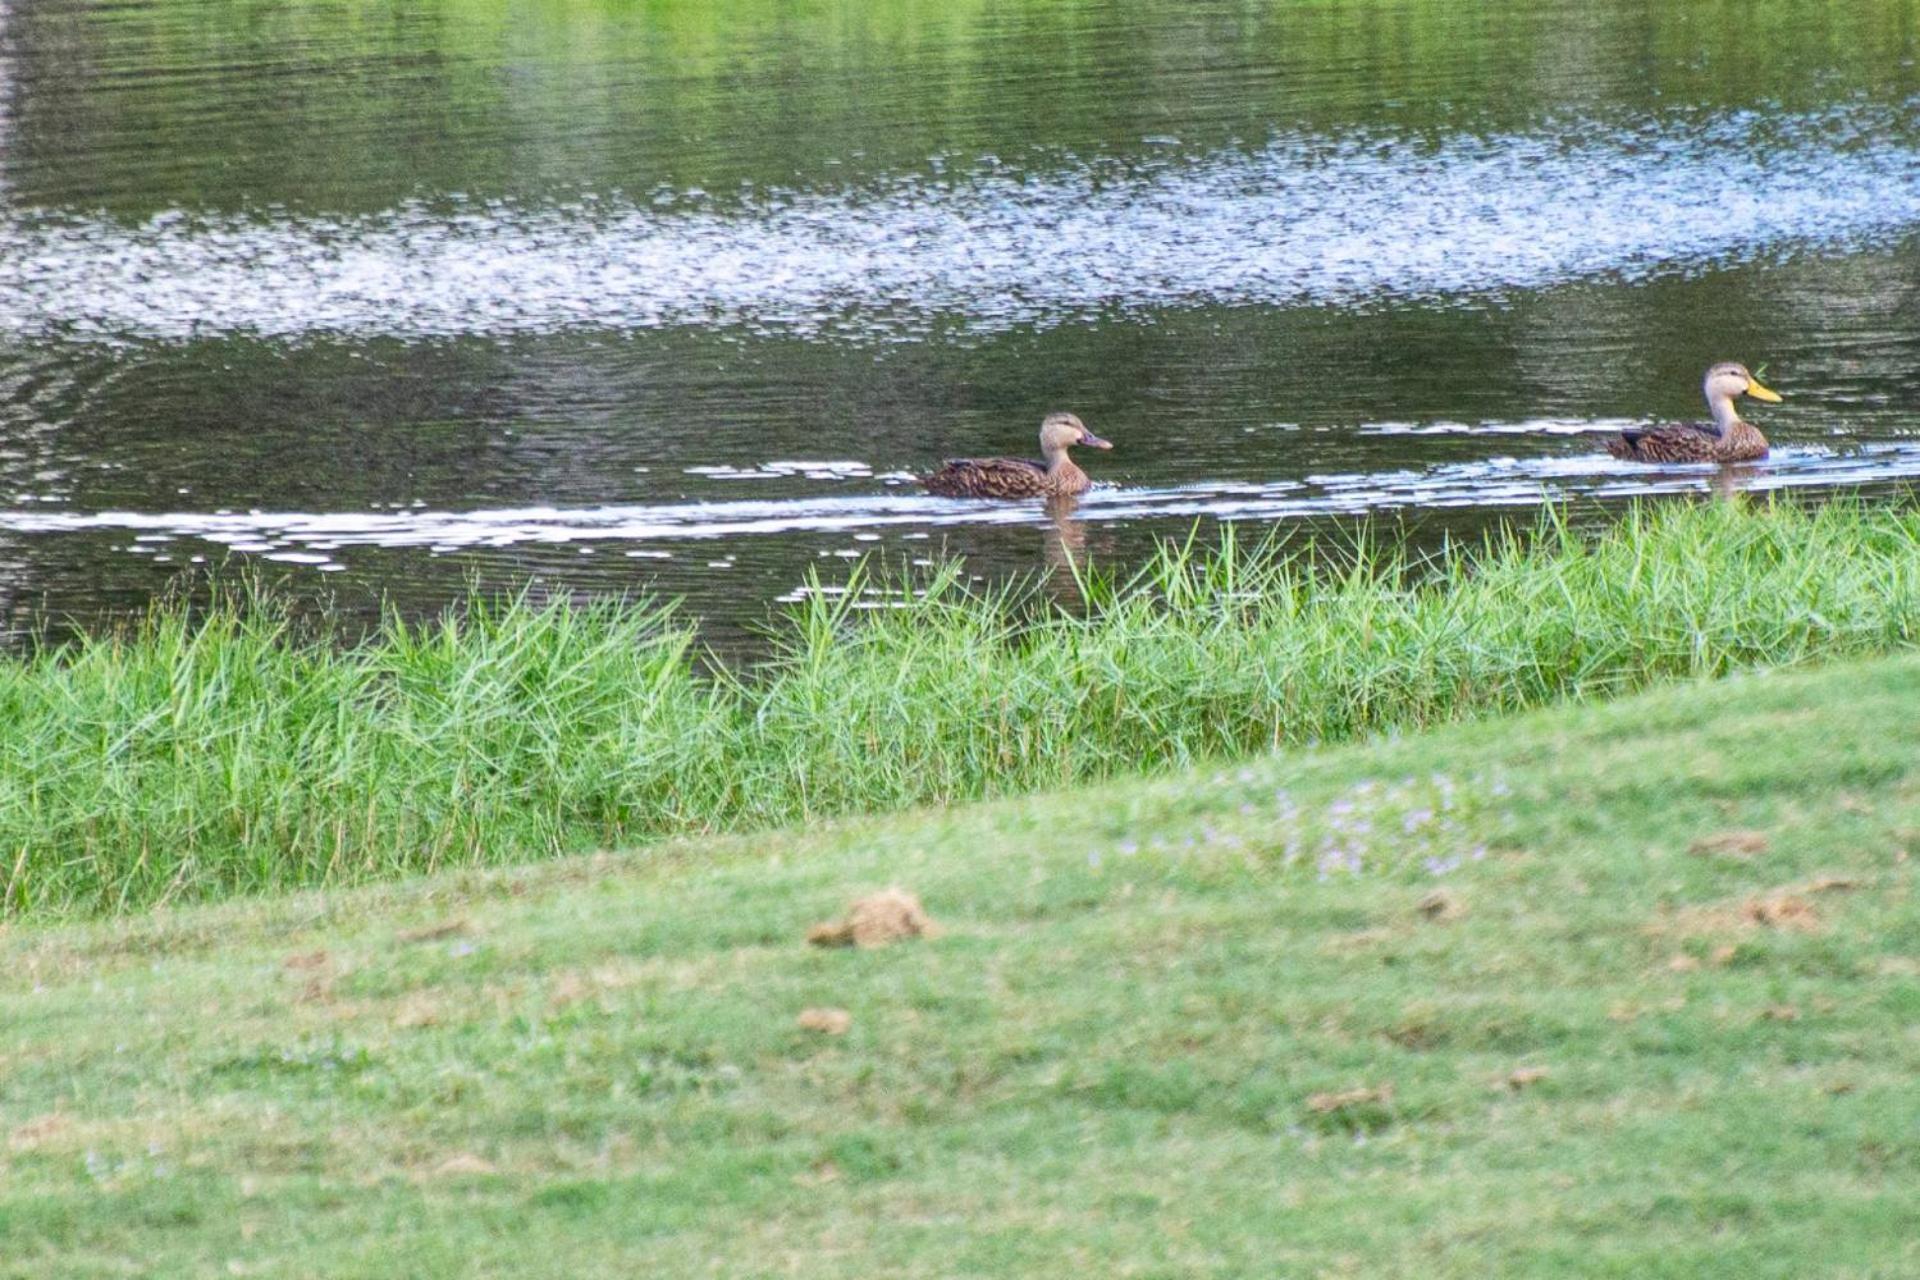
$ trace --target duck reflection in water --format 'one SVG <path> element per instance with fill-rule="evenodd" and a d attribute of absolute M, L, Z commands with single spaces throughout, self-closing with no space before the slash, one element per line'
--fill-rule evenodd
<path fill-rule="evenodd" d="M 1750 464 L 1723 464 L 1715 470 L 1708 482 L 1709 491 L 1714 499 L 1728 502 L 1737 501 L 1747 497 L 1753 484 L 1764 472 L 1764 468 Z"/>
<path fill-rule="evenodd" d="M 1048 523 L 1044 532 L 1043 553 L 1048 568 L 1069 581 L 1086 563 L 1086 527 L 1075 515 L 1081 501 L 1079 495 L 1052 495 L 1043 501 Z"/>

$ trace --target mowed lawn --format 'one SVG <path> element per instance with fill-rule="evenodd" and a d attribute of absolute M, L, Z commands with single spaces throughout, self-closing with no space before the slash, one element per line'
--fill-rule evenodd
<path fill-rule="evenodd" d="M 325 894 L 308 893 L 90 925 L 0 929 L 0 1275 L 13 1276 L 801 1276 L 1910 1277 L 1920 1271 L 1920 661 L 1900 659 L 1664 689 L 1625 700 L 1016 801 Z M 919 895 L 941 932 L 881 949 L 810 948 L 804 934 L 860 894 L 895 883 Z M 812 1006 L 846 1011 L 844 1035 L 801 1029 L 795 1018 Z"/>

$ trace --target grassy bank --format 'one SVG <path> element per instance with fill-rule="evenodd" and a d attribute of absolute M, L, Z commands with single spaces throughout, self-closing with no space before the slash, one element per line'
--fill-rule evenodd
<path fill-rule="evenodd" d="M 297 885 L 348 883 L 459 864 L 496 863 L 680 833 L 764 828 L 827 816 L 1018 792 L 1257 751 L 1633 689 L 1657 680 L 1901 648 L 1920 638 L 1920 513 L 1846 505 L 1814 511 L 1671 504 L 1590 539 L 1553 527 L 1414 569 L 1392 553 L 1362 554 L 1331 570 L 1324 558 L 1225 546 L 1202 555 L 1176 550 L 1082 614 L 963 591 L 959 574 L 936 574 L 923 597 L 817 594 L 786 622 L 780 660 L 749 670 L 701 674 L 690 628 L 657 608 L 485 605 L 435 627 L 393 622 L 357 646 L 297 635 L 272 608 L 161 612 L 138 631 L 0 667 L 0 906 L 13 917 L 91 912 Z"/>
<path fill-rule="evenodd" d="M 0 934 L 0 1276 L 846 1276 L 1886 1277 L 1920 1274 L 1911 1190 L 1920 1178 L 1920 921 L 1912 895 L 1920 835 L 1920 662 L 1904 659 L 1700 685 L 1162 779 L 771 835 L 668 842 L 649 851 Z M 944 933 L 881 950 L 818 951 L 801 938 L 854 895 L 894 881 L 919 892 Z M 799 1029 L 807 1006 L 846 1010 L 844 1036 Z"/>

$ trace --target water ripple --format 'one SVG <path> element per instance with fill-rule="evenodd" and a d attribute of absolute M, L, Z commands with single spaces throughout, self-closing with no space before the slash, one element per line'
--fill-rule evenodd
<path fill-rule="evenodd" d="M 569 508 L 545 506 L 460 511 L 408 510 L 363 512 L 77 512 L 19 509 L 0 511 L 0 530 L 34 534 L 117 531 L 133 534 L 128 550 L 153 553 L 175 539 L 191 539 L 286 562 L 338 569 L 333 553 L 352 547 L 427 548 L 437 553 L 528 544 L 639 544 L 773 534 L 839 534 L 887 529 L 1052 523 L 1060 518 L 1038 503 L 946 501 L 897 487 L 887 492 L 756 500 Z M 1707 490 L 1728 485 L 1753 492 L 1805 486 L 1835 487 L 1920 478 L 1920 444 L 1867 444 L 1843 451 L 1816 446 L 1781 447 L 1767 462 L 1736 468 L 1705 466 L 1643 467 L 1592 454 L 1523 458 L 1501 457 L 1399 470 L 1320 474 L 1262 483 L 1209 483 L 1155 488 L 1096 487 L 1071 514 L 1075 520 L 1102 522 L 1201 517 L 1269 520 L 1369 513 L 1411 508 L 1526 506 L 1573 497 L 1617 498 Z M 642 547 L 627 554 L 652 558 L 670 554 Z"/>
<path fill-rule="evenodd" d="M 721 322 L 859 342 L 903 339 L 944 327 L 986 331 L 1126 310 L 1213 303 L 1285 305 L 1442 297 L 1535 287 L 1602 274 L 1631 279 L 1773 253 L 1875 242 L 1920 225 L 1920 158 L 1900 120 L 1858 109 L 1766 120 L 1746 114 L 1626 129 L 1595 126 L 1428 143 L 1373 136 L 1281 138 L 1264 147 L 1131 163 L 1065 163 L 1054 172 L 1025 175 L 985 163 L 956 178 L 904 178 L 863 191 L 756 193 L 728 202 L 668 193 L 651 202 L 612 196 L 551 208 L 463 201 L 412 204 L 364 218 L 166 214 L 139 225 L 48 212 L 0 220 L 0 330 L 170 337 L 238 331 L 286 337 L 320 331 L 424 336 Z"/>

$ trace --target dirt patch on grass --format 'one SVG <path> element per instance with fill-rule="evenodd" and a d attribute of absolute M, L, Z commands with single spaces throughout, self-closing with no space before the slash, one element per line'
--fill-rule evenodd
<path fill-rule="evenodd" d="M 1651 1003 L 1628 1001 L 1617 1001 L 1610 1005 L 1607 1012 L 1609 1020 L 1618 1023 L 1631 1023 L 1642 1017 L 1683 1011 L 1686 1006 L 1686 997 L 1674 996 L 1663 1000 Z"/>
<path fill-rule="evenodd" d="M 1689 845 L 1688 852 L 1696 856 L 1725 857 L 1746 860 L 1766 852 L 1771 844 L 1768 833 L 1758 830 L 1737 829 L 1720 832 L 1698 838 Z"/>
<path fill-rule="evenodd" d="M 823 1007 L 811 1007 L 803 1010 L 796 1019 L 797 1026 L 804 1030 L 830 1036 L 844 1035 L 851 1028 L 852 1020 L 850 1013 L 843 1009 Z"/>
<path fill-rule="evenodd" d="M 395 935 L 397 941 L 408 944 L 437 940 L 463 934 L 468 931 L 468 923 L 463 919 L 453 919 L 399 931 Z"/>
<path fill-rule="evenodd" d="M 441 1010 L 431 995 L 423 992 L 415 992 L 402 999 L 392 1012 L 392 1023 L 396 1028 L 407 1030 L 431 1027 L 439 1024 L 441 1020 Z"/>
<path fill-rule="evenodd" d="M 1856 878 L 1838 875 L 1824 875 L 1810 881 L 1802 888 L 1802 892 L 1812 894 L 1849 891 L 1862 887 L 1862 881 Z"/>
<path fill-rule="evenodd" d="M 1746 921 L 1762 927 L 1807 932 L 1817 931 L 1823 926 L 1819 913 L 1810 901 L 1796 894 L 1782 893 L 1747 901 L 1740 907 L 1741 915 Z"/>
<path fill-rule="evenodd" d="M 1759 930 L 1816 934 L 1825 928 L 1825 920 L 1803 886 L 1798 889 L 1783 889 L 1738 901 L 1683 909 L 1649 927 L 1651 932 L 1671 935 L 1708 937 Z"/>
<path fill-rule="evenodd" d="M 818 924 L 808 931 L 807 941 L 814 946 L 872 948 L 916 938 L 937 936 L 939 930 L 915 895 L 897 887 L 892 887 L 853 901 L 843 921 Z"/>
<path fill-rule="evenodd" d="M 316 975 L 305 983 L 295 999 L 296 1004 L 332 1004 L 334 997 L 334 979 L 329 975 Z"/>
<path fill-rule="evenodd" d="M 1465 903 L 1459 896 L 1446 889 L 1436 889 L 1423 896 L 1416 905 L 1416 910 L 1423 919 L 1435 923 L 1447 923 L 1463 917 L 1466 913 Z"/>
<path fill-rule="evenodd" d="M 70 1123 L 65 1116 L 55 1112 L 36 1117 L 12 1130 L 9 1139 L 9 1146 L 16 1151 L 32 1150 L 54 1138 L 69 1128 Z"/>
<path fill-rule="evenodd" d="M 1341 1091 L 1318 1093 L 1308 1096 L 1307 1107 L 1316 1114 L 1328 1115 L 1371 1106 L 1385 1106 L 1392 1102 L 1394 1094 L 1392 1084 L 1377 1086 L 1363 1086 Z"/>
<path fill-rule="evenodd" d="M 1389 928 L 1374 927 L 1355 931 L 1333 934 L 1320 943 L 1319 949 L 1323 954 L 1342 955 L 1368 951 L 1396 941 L 1403 936 L 1401 932 Z"/>
<path fill-rule="evenodd" d="M 657 962 L 616 961 L 594 966 L 590 969 L 573 969 L 558 971 L 550 977 L 547 987 L 547 1001 L 552 1008 L 559 1010 L 584 1001 L 598 1000 L 610 994 L 631 988 L 647 980 L 649 976 L 673 976 L 676 972 Z"/>
<path fill-rule="evenodd" d="M 482 1176 L 495 1174 L 499 1171 L 492 1162 L 471 1153 L 458 1153 L 442 1161 L 432 1171 L 435 1176 L 449 1177 L 456 1176 Z"/>

